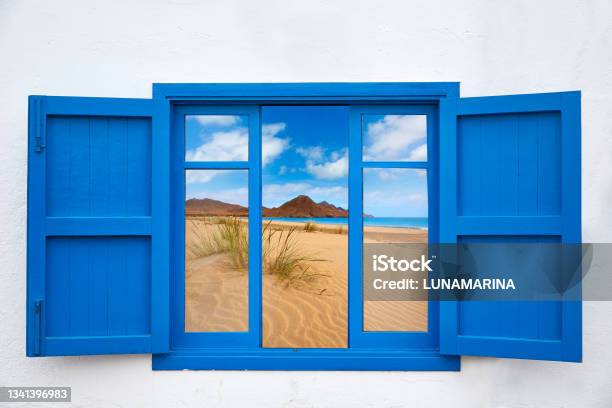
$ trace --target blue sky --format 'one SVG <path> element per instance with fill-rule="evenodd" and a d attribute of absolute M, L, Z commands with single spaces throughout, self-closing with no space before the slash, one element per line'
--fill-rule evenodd
<path fill-rule="evenodd" d="M 348 108 L 340 106 L 270 106 L 262 108 L 262 199 L 265 206 L 276 207 L 300 194 L 308 195 L 316 201 L 326 201 L 347 209 L 348 203 L 348 145 L 349 123 Z M 426 177 L 424 171 L 399 170 L 371 170 L 364 174 L 364 211 L 377 216 L 427 216 Z M 186 160 L 211 161 L 248 160 L 248 118 L 239 116 L 208 116 L 186 117 Z M 373 115 L 364 117 L 364 156 L 372 160 L 427 160 L 423 154 L 425 138 L 424 122 L 418 117 Z M 246 206 L 248 199 L 247 171 L 235 170 L 191 170 L 186 173 L 186 197 L 207 197 Z"/>
<path fill-rule="evenodd" d="M 248 117 L 231 115 L 187 115 L 185 125 L 186 161 L 248 161 Z"/>
<path fill-rule="evenodd" d="M 363 133 L 362 137 L 363 145 L 363 161 L 427 161 L 427 128 L 425 115 L 363 115 L 362 120 Z"/>
<path fill-rule="evenodd" d="M 262 108 L 262 122 L 264 127 L 284 124 L 283 130 L 277 135 L 288 140 L 288 145 L 279 158 L 264 166 L 262 175 L 263 205 L 270 207 L 277 206 L 298 195 L 303 194 L 307 195 L 317 202 L 324 201 L 346 208 L 348 204 L 348 133 L 349 119 L 347 107 L 309 107 L 271 106 Z"/>
<path fill-rule="evenodd" d="M 366 168 L 363 175 L 363 204 L 365 213 L 379 217 L 428 217 L 427 183 L 426 171 L 418 169 L 386 169 Z"/>

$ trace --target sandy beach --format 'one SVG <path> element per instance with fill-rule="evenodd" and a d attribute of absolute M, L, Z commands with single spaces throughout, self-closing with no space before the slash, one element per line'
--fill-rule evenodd
<path fill-rule="evenodd" d="M 286 232 L 293 228 L 292 239 L 301 254 L 310 260 L 307 267 L 299 270 L 292 279 L 282 279 L 277 275 L 264 271 L 262 281 L 263 332 L 263 347 L 284 348 L 347 348 L 348 324 L 348 238 L 346 224 L 341 231 L 338 225 L 316 223 L 314 231 L 304 231 L 304 223 L 274 221 L 267 227 Z M 237 268 L 226 253 L 218 253 L 206 256 L 196 256 L 187 249 L 186 264 L 186 283 L 185 328 L 186 332 L 243 331 L 248 330 L 248 276 L 246 268 Z M 364 306 L 364 331 L 427 331 L 427 302 L 409 301 L 365 301 Z M 395 242 L 427 242 L 427 230 L 408 228 L 373 227 L 366 226 L 364 230 L 364 242 Z M 200 219 L 194 219 L 186 222 L 186 246 L 219 227 Z"/>

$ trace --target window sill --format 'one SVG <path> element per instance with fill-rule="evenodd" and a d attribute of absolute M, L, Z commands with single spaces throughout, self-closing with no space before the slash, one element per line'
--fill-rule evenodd
<path fill-rule="evenodd" d="M 438 350 L 419 350 L 403 351 L 379 349 L 294 349 L 182 349 L 163 354 L 154 354 L 152 362 L 153 370 L 285 370 L 308 371 L 322 370 L 361 371 L 460 371 L 460 357 L 441 355 Z"/>

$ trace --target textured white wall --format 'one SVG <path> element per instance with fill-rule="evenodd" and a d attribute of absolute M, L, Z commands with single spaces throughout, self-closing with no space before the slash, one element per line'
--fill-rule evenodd
<path fill-rule="evenodd" d="M 464 357 L 461 373 L 433 372 L 152 372 L 150 356 L 131 356 L 25 359 L 25 291 L 26 151 L 27 94 L 132 97 L 151 97 L 151 82 L 411 81 L 462 81 L 462 96 L 582 89 L 583 93 L 583 202 L 584 240 L 612 243 L 612 7 L 607 0 L 543 1 L 384 1 L 207 1 L 12 1 L 0 1 L 0 385 L 72 385 L 74 406 L 158 407 L 181 406 L 352 407 L 449 406 L 464 407 L 612 407 L 612 303 L 592 302 L 584 306 L 584 364 L 573 364 Z"/>

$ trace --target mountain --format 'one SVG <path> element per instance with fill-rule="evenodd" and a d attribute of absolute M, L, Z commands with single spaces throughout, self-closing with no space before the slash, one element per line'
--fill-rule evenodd
<path fill-rule="evenodd" d="M 245 207 L 240 205 L 231 204 L 220 201 L 207 198 L 201 199 L 192 198 L 186 201 L 185 208 L 186 215 L 211 216 L 247 216 L 249 210 Z"/>
<path fill-rule="evenodd" d="M 304 195 L 300 195 L 275 208 L 263 208 L 263 217 L 280 217 L 303 218 L 307 218 L 311 217 L 316 218 L 343 218 L 348 217 L 348 211 L 340 207 L 335 206 L 325 201 L 317 203 L 308 196 Z"/>
<path fill-rule="evenodd" d="M 279 207 L 271 208 L 263 207 L 263 217 L 309 218 L 344 218 L 348 217 L 348 211 L 325 201 L 317 203 L 309 197 L 305 195 L 300 195 L 286 202 Z M 192 198 L 186 201 L 185 206 L 186 215 L 190 216 L 246 216 L 248 212 L 247 208 L 241 205 L 231 204 L 220 201 L 207 198 L 201 199 Z"/>

